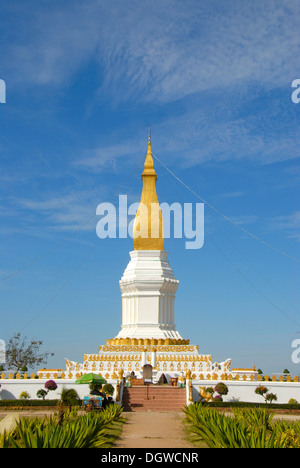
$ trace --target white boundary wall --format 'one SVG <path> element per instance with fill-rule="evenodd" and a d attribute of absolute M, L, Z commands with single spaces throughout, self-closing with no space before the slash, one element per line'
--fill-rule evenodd
<path fill-rule="evenodd" d="M 254 392 L 258 386 L 264 385 L 269 391 L 269 393 L 273 393 L 277 395 L 278 399 L 275 403 L 286 404 L 292 398 L 296 400 L 300 403 L 300 382 L 285 382 L 243 381 L 223 381 L 227 386 L 229 390 L 228 395 L 222 397 L 224 402 L 237 401 L 243 402 L 264 403 L 264 398 Z M 199 390 L 200 387 L 215 387 L 220 381 L 204 381 L 193 381 L 193 401 L 200 401 Z"/>
<path fill-rule="evenodd" d="M 26 380 L 22 379 L 10 379 L 12 380 L 4 379 L 6 380 L 0 379 L 1 388 L 0 391 L 0 400 L 10 400 L 19 399 L 20 394 L 25 391 L 30 395 L 31 399 L 37 400 L 39 398 L 36 396 L 37 390 L 44 389 L 45 383 L 50 379 L 30 379 Z M 63 388 L 68 389 L 74 388 L 82 400 L 84 396 L 89 396 L 89 384 L 75 384 L 75 380 L 63 379 L 56 379 L 55 382 L 59 387 L 54 391 L 50 391 L 44 400 L 54 400 L 60 398 L 60 394 Z M 115 380 L 109 382 L 116 388 L 117 381 Z M 113 396 L 114 400 L 116 396 L 116 389 Z"/>
<path fill-rule="evenodd" d="M 278 398 L 277 403 L 287 404 L 291 397 L 300 403 L 300 383 L 296 382 L 276 382 L 224 381 L 229 390 L 228 395 L 223 397 L 224 402 L 228 402 L 236 400 L 243 402 L 264 403 L 264 398 L 255 394 L 255 389 L 260 385 L 266 386 L 271 393 L 275 393 Z M 22 379 L 0 379 L 1 388 L 0 395 L 0 400 L 8 400 L 19 399 L 20 394 L 24 391 L 28 392 L 32 399 L 37 399 L 36 394 L 38 390 L 43 389 L 45 384 L 50 379 L 30 379 L 26 380 Z M 56 379 L 55 381 L 58 386 L 57 391 L 50 391 L 45 400 L 59 399 L 62 388 L 70 389 L 74 388 L 81 399 L 89 394 L 89 386 L 84 384 L 82 385 L 75 384 L 75 380 L 63 379 Z M 206 380 L 204 381 L 193 381 L 193 401 L 200 401 L 199 391 L 199 387 L 215 387 L 219 381 Z M 117 380 L 108 381 L 116 388 Z M 115 399 L 116 395 L 116 389 L 112 398 Z M 189 405 L 188 398 L 188 388 L 187 391 L 187 402 Z"/>

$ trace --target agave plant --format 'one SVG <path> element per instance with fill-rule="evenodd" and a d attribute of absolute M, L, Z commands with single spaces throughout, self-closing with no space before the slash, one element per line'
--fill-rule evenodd
<path fill-rule="evenodd" d="M 184 410 L 188 424 L 196 442 L 204 441 L 209 448 L 276 448 L 297 447 L 298 439 L 297 433 L 288 428 L 284 433 L 280 427 L 272 424 L 274 414 L 262 409 L 252 409 L 234 410 L 234 418 L 225 415 L 212 408 L 203 407 L 198 404 L 194 404 Z"/>
<path fill-rule="evenodd" d="M 277 420 L 274 424 L 273 428 L 276 434 L 276 440 L 283 444 L 286 444 L 286 448 L 300 448 L 300 421 L 293 421 Z"/>
<path fill-rule="evenodd" d="M 233 415 L 237 421 L 245 426 L 249 429 L 254 428 L 265 428 L 268 430 L 272 430 L 271 422 L 275 415 L 275 412 L 271 412 L 267 409 L 263 408 L 232 408 Z"/>
<path fill-rule="evenodd" d="M 81 416 L 74 417 L 74 413 L 67 412 L 68 416 L 62 425 L 55 424 L 53 417 L 41 419 L 37 418 L 32 419 L 22 418 L 18 424 L 14 432 L 10 434 L 5 434 L 0 439 L 0 447 L 13 448 L 98 448 L 107 447 L 109 443 L 108 428 L 111 423 L 120 419 L 122 408 L 111 406 L 100 413 L 91 413 Z"/>
<path fill-rule="evenodd" d="M 37 418 L 31 419 L 22 418 L 12 434 L 4 434 L 0 440 L 0 447 L 25 448 L 99 448 L 107 446 L 108 442 L 107 429 L 110 423 L 119 419 L 123 408 L 111 406 L 100 413 L 91 413 L 87 415 L 69 418 L 63 425 L 53 424 L 53 417 L 41 419 Z"/>

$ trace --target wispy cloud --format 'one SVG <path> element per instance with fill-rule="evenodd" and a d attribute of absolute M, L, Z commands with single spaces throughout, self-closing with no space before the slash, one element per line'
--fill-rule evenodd
<path fill-rule="evenodd" d="M 246 194 L 244 193 L 246 192 L 240 191 L 235 191 L 233 192 L 221 193 L 219 196 L 222 198 L 238 198 Z"/>
<path fill-rule="evenodd" d="M 110 16 L 112 22 L 118 24 L 113 36 L 108 29 L 110 22 L 102 29 L 105 33 L 100 55 L 104 68 L 104 87 L 108 92 L 112 88 L 119 98 L 128 99 L 138 95 L 142 100 L 167 102 L 206 90 L 236 86 L 242 82 L 246 87 L 248 83 L 258 82 L 269 89 L 280 86 L 290 80 L 291 73 L 297 73 L 294 58 L 299 51 L 299 46 L 295 12 L 300 10 L 297 3 L 275 1 L 270 9 L 266 2 L 253 2 L 249 5 L 242 2 L 230 1 L 222 6 L 220 2 L 191 2 L 188 8 L 183 7 L 182 2 L 165 2 L 160 8 L 152 2 L 145 7 L 145 3 L 135 4 L 135 8 L 124 11 L 122 7 L 118 10 L 122 17 Z"/>
<path fill-rule="evenodd" d="M 66 1 L 65 6 L 52 4 L 50 9 L 48 4 L 41 5 L 39 2 L 37 9 L 32 6 L 29 19 L 27 7 L 25 12 L 25 5 L 18 4 L 14 9 L 14 22 L 19 34 L 15 35 L 3 25 L 3 31 L 6 37 L 7 53 L 4 58 L 7 70 L 12 81 L 25 85 L 31 84 L 40 85 L 60 85 L 68 83 L 73 74 L 90 59 L 99 42 L 97 21 L 94 15 L 95 9 L 88 5 L 75 1 L 74 6 Z M 8 5 L 6 5 L 7 13 L 11 13 Z M 23 21 L 24 15 L 27 14 L 27 21 Z"/>
<path fill-rule="evenodd" d="M 296 211 L 289 215 L 274 217 L 269 220 L 269 229 L 280 231 L 284 232 L 287 238 L 296 240 L 300 242 L 300 211 Z"/>
<path fill-rule="evenodd" d="M 178 117 L 172 117 L 161 124 L 155 131 L 155 144 L 160 149 L 160 154 L 165 154 L 165 158 L 172 157 L 172 161 L 176 160 L 176 163 L 187 167 L 191 167 L 206 162 L 219 162 L 248 160 L 259 165 L 296 159 L 300 156 L 300 148 L 294 132 L 294 126 L 286 124 L 289 120 L 285 120 L 279 108 L 273 119 L 267 121 L 267 113 L 269 109 L 260 110 L 246 118 L 242 118 L 227 109 L 218 114 L 219 108 L 214 104 L 213 109 L 190 110 Z"/>
<path fill-rule="evenodd" d="M 15 14 L 15 25 L 21 32 L 22 41 L 18 40 L 4 27 L 8 46 L 3 59 L 11 80 L 42 85 L 67 83 L 81 67 L 92 61 L 99 68 L 99 87 L 117 101 L 138 98 L 143 101 L 167 102 L 209 89 L 231 87 L 239 83 L 252 83 L 256 81 L 270 89 L 285 84 L 291 80 L 296 72 L 295 57 L 299 55 L 299 34 L 297 23 L 298 2 L 282 0 L 273 2 L 271 7 L 266 1 L 254 1 L 249 4 L 242 1 L 215 2 L 191 1 L 187 7 L 181 2 L 172 0 L 161 3 L 146 1 L 142 2 L 134 1 L 129 4 L 123 1 L 107 2 L 69 2 L 54 4 L 51 9 L 39 4 L 39 8 L 31 11 L 31 21 L 23 22 L 24 7 L 19 4 Z"/>
<path fill-rule="evenodd" d="M 117 161 L 126 158 L 126 164 L 128 164 L 128 161 L 132 160 L 134 155 L 136 157 L 139 146 L 136 141 L 131 140 L 133 141 L 116 144 L 110 146 L 106 145 L 107 146 L 100 145 L 93 149 L 88 149 L 84 151 L 82 158 L 77 159 L 73 164 L 75 167 L 84 168 L 88 170 L 92 170 L 94 172 L 99 172 L 103 170 L 103 169 L 107 170 L 108 168 L 116 170 Z"/>
<path fill-rule="evenodd" d="M 253 215 L 245 215 L 241 216 L 232 216 L 230 219 L 235 223 L 241 225 L 247 225 L 256 223 L 259 219 L 257 216 Z"/>
<path fill-rule="evenodd" d="M 11 207 L 14 207 L 14 216 L 18 212 L 23 212 L 23 223 L 22 228 L 23 232 L 38 232 L 39 228 L 43 227 L 42 231 L 67 231 L 79 228 L 83 231 L 89 231 L 95 229 L 96 221 L 95 215 L 96 211 L 97 201 L 95 197 L 93 198 L 91 193 L 80 193 L 74 192 L 65 195 L 53 196 L 43 200 L 37 199 L 29 199 L 17 197 L 10 200 Z M 24 222 L 24 213 L 28 213 L 28 217 Z"/>

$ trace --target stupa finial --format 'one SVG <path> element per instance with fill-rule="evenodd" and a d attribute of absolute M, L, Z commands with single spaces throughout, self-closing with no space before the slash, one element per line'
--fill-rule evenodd
<path fill-rule="evenodd" d="M 156 183 L 157 175 L 155 171 L 151 148 L 151 130 L 149 126 L 148 143 L 148 148 L 144 166 L 144 170 L 142 174 L 143 186 L 140 203 L 134 223 L 133 229 L 134 249 L 137 250 L 164 250 L 164 243 L 163 224 L 162 213 L 159 204 L 156 191 Z"/>

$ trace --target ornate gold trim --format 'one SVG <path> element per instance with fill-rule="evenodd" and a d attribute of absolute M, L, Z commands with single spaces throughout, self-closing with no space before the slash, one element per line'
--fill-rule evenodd
<path fill-rule="evenodd" d="M 114 339 L 110 339 L 106 340 L 106 345 L 109 346 L 121 346 L 125 345 L 138 346 L 147 346 L 151 345 L 154 346 L 161 345 L 159 346 L 174 345 L 189 345 L 190 341 L 191 340 L 177 339 L 138 339 L 132 338 L 112 338 Z"/>
<path fill-rule="evenodd" d="M 257 370 L 254 368 L 234 368 L 233 367 L 232 372 L 239 371 L 250 371 L 252 372 Z"/>
<path fill-rule="evenodd" d="M 46 368 L 48 369 L 39 369 L 38 372 L 44 372 L 42 373 L 49 372 L 63 372 L 63 369 L 50 369 Z"/>
<path fill-rule="evenodd" d="M 195 352 L 196 350 L 194 346 L 184 346 L 186 345 L 176 346 L 137 346 L 124 345 L 122 346 L 99 346 L 99 353 L 108 353 L 106 352 L 114 353 L 122 353 L 131 352 L 140 353 L 144 351 L 149 352 L 167 353 L 170 352 L 179 354 L 185 352 Z"/>

